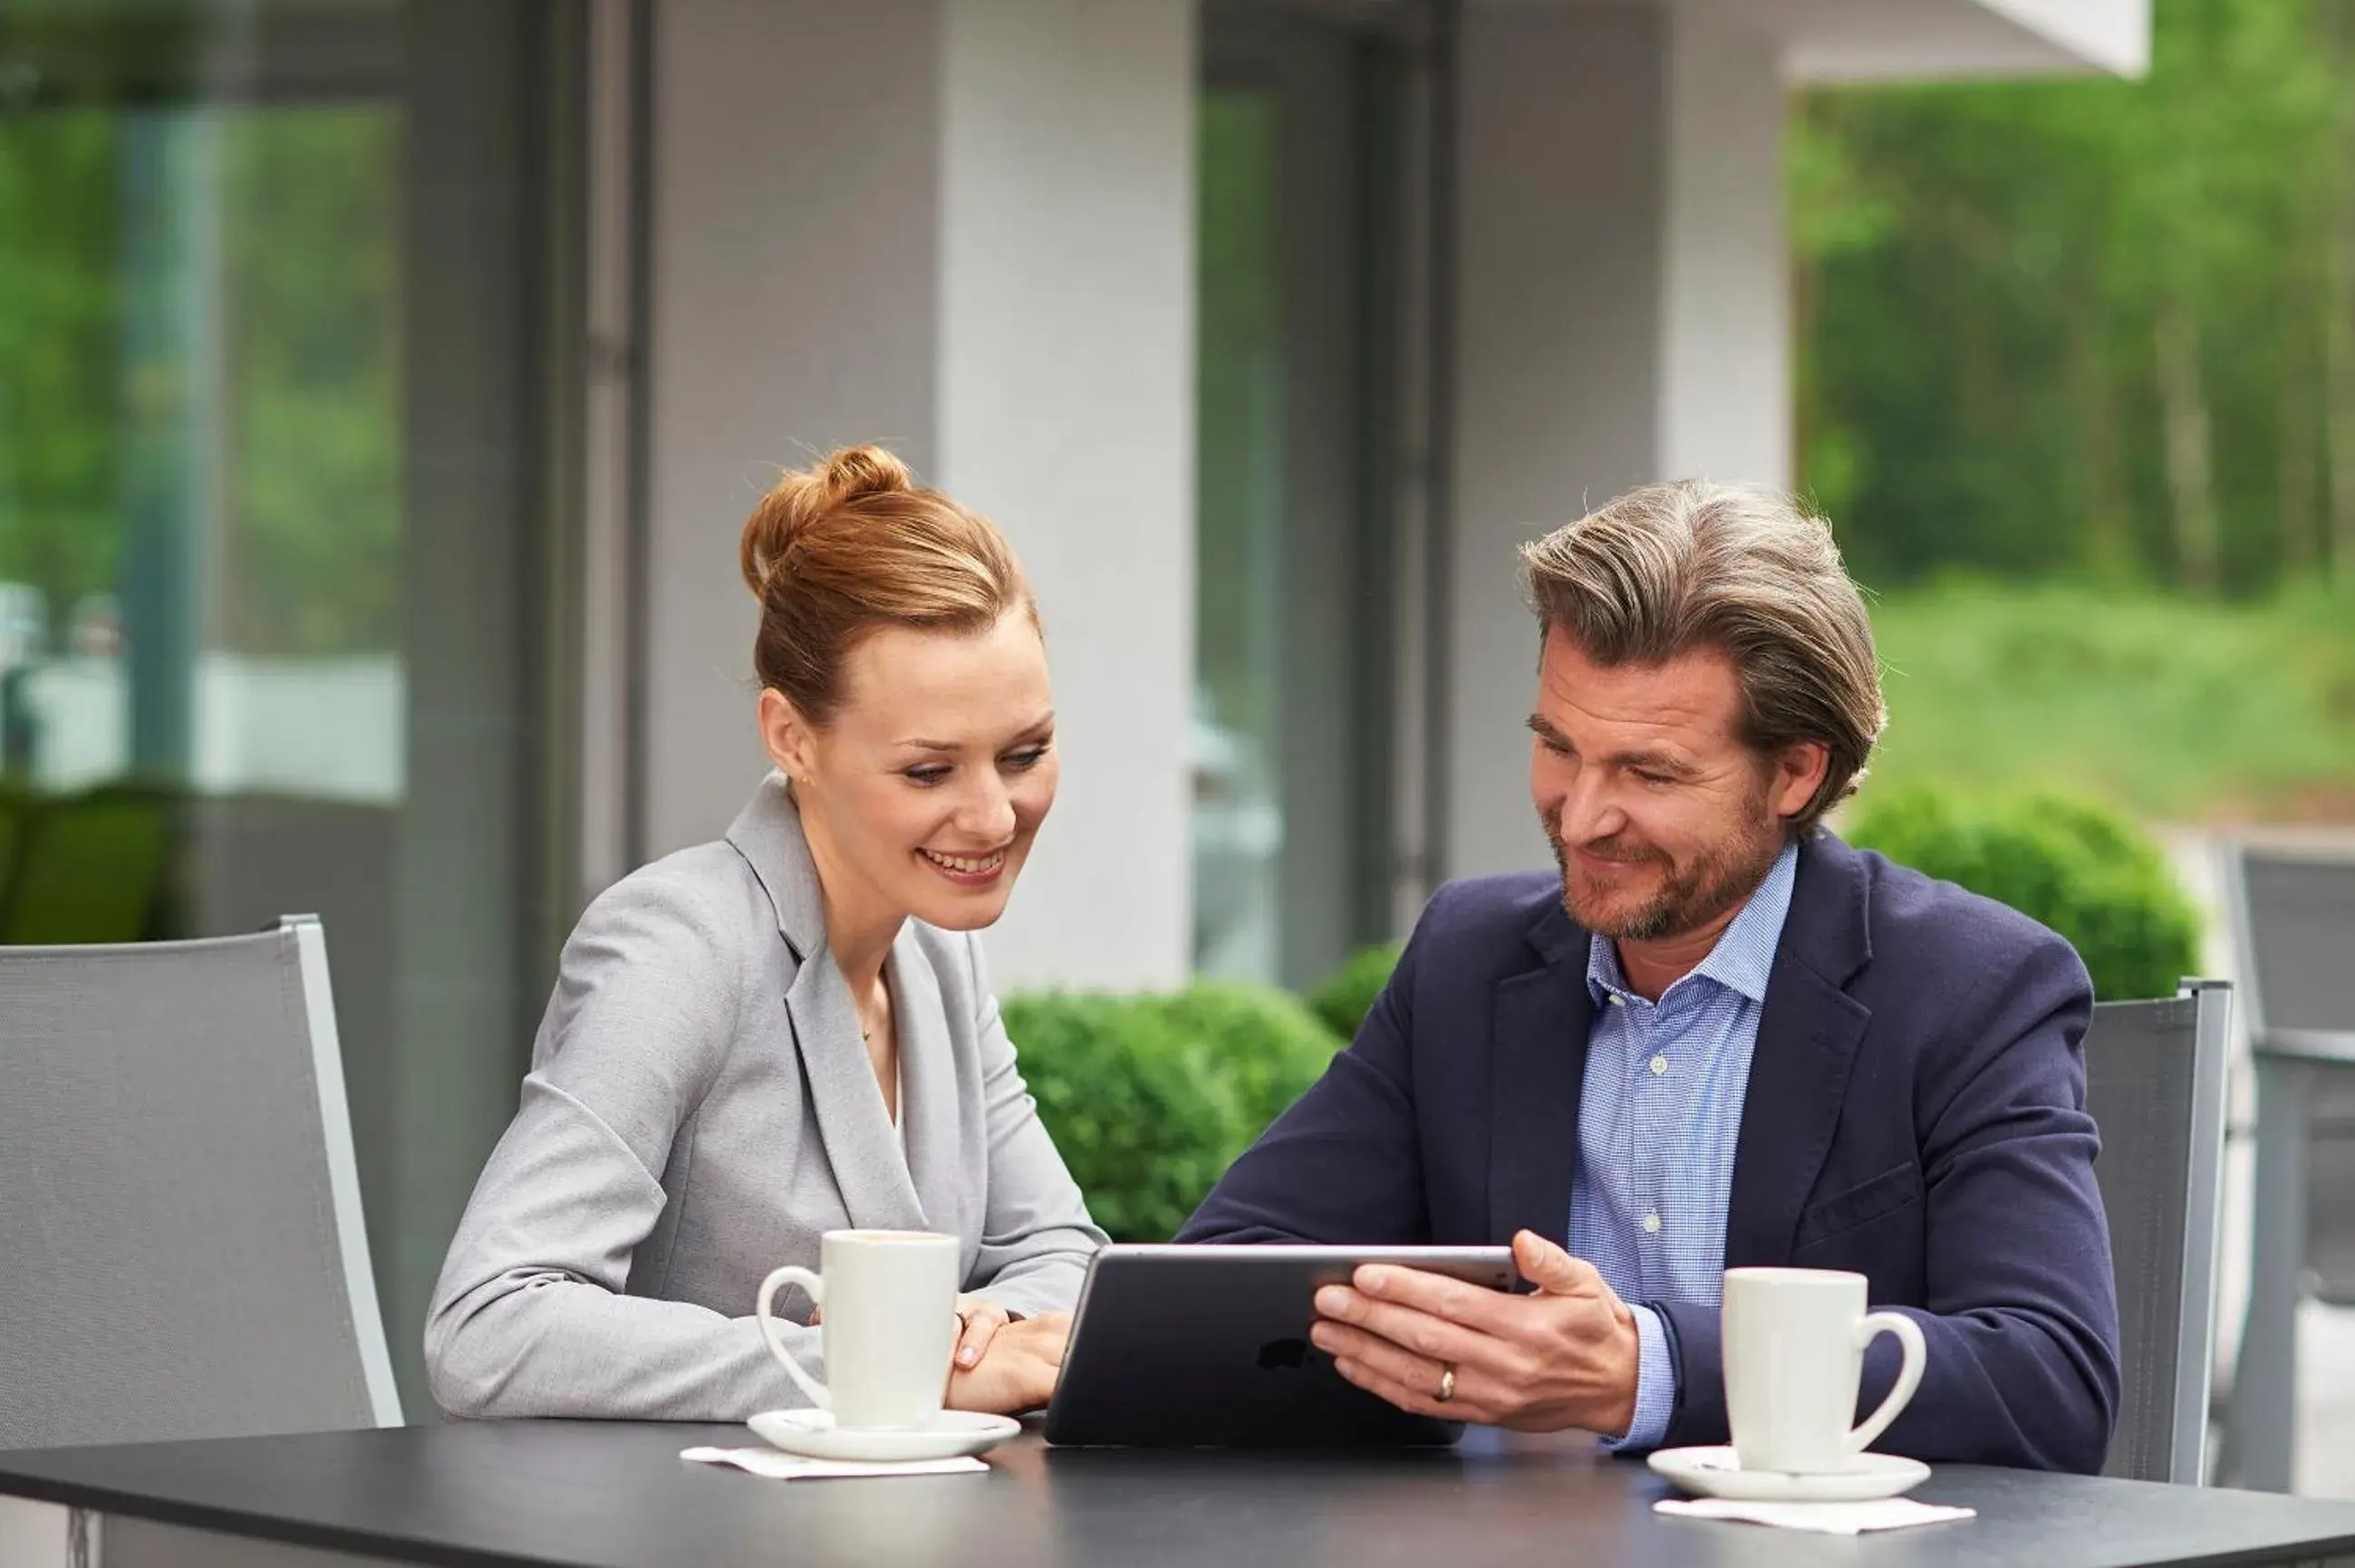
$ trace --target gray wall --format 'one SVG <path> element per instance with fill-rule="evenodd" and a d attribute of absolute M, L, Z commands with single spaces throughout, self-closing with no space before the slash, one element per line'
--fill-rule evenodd
<path fill-rule="evenodd" d="M 1450 832 L 1438 859 L 1448 876 L 1546 863 L 1527 789 L 1528 732 L 1537 649 L 1533 622 L 1520 602 L 1516 546 L 1658 471 L 1668 16 L 1648 6 L 1525 7 L 1498 5 L 1469 7 L 1461 43 L 1456 482 L 1450 732 L 1445 736 Z"/>

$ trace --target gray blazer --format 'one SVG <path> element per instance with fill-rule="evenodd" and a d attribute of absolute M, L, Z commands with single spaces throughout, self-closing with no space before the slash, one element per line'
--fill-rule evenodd
<path fill-rule="evenodd" d="M 826 948 L 818 885 L 790 791 L 773 774 L 721 841 L 677 853 L 633 874 L 595 900 L 567 943 L 515 1119 L 488 1160 L 452 1245 L 425 1325 L 424 1355 L 435 1399 L 453 1414 L 721 1420 L 806 1403 L 765 1348 L 751 1308 L 764 1273 L 786 1262 L 817 1266 L 821 1233 L 837 1227 L 932 1229 L 961 1237 L 965 1289 L 1020 1312 L 1071 1308 L 1090 1254 L 1104 1243 L 1027 1094 L 974 938 L 908 921 L 886 960 L 900 1046 L 904 1150 L 876 1086 L 847 986 Z M 784 1333 L 805 1364 L 819 1373 L 819 1330 L 796 1325 Z M 792 1290 L 779 1298 L 806 1317 L 808 1301 Z"/>

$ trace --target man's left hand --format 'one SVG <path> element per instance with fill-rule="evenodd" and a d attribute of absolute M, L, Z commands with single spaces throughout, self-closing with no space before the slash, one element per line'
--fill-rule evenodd
<path fill-rule="evenodd" d="M 1532 1232 L 1523 1231 L 1513 1241 L 1517 1266 L 1537 1293 L 1512 1295 L 1436 1274 L 1395 1266 L 1368 1265 L 1356 1271 L 1350 1286 L 1327 1286 L 1316 1292 L 1313 1343 L 1334 1356 L 1340 1374 L 1406 1412 L 1534 1432 L 1578 1428 L 1614 1436 L 1625 1434 L 1635 1415 L 1640 1343 L 1633 1315 L 1593 1267 Z"/>

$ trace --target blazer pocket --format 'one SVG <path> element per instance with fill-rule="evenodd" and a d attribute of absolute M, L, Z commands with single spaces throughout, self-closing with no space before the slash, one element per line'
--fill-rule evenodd
<path fill-rule="evenodd" d="M 1918 1166 L 1909 1161 L 1803 1210 L 1793 1240 L 1795 1252 L 1919 1203 L 1924 1194 Z"/>

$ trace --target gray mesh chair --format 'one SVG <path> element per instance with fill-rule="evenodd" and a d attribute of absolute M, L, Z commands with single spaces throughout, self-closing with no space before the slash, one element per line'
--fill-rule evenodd
<path fill-rule="evenodd" d="M 2120 1317 L 2123 1402 L 2105 1474 L 2129 1478 L 2199 1484 L 2203 1481 L 2218 1264 L 2231 988 L 2222 982 L 2192 980 L 2179 998 L 2097 1004 L 2085 1041 L 2087 1106 L 2102 1135 L 2096 1174 L 2108 1219 Z"/>
<path fill-rule="evenodd" d="M 0 948 L 0 1448 L 397 1425 L 401 1419 L 366 1246 L 322 929 L 314 918 L 297 916 L 258 936 L 154 944 Z"/>
<path fill-rule="evenodd" d="M 2259 1088 L 2249 1303 L 2229 1408 L 2227 1478 L 2254 1488 L 2288 1491 L 2294 1480 L 2297 1302 L 2307 1293 L 2340 1305 L 2355 1305 L 2355 858 L 2234 845 L 2226 855 L 2226 880 Z"/>

